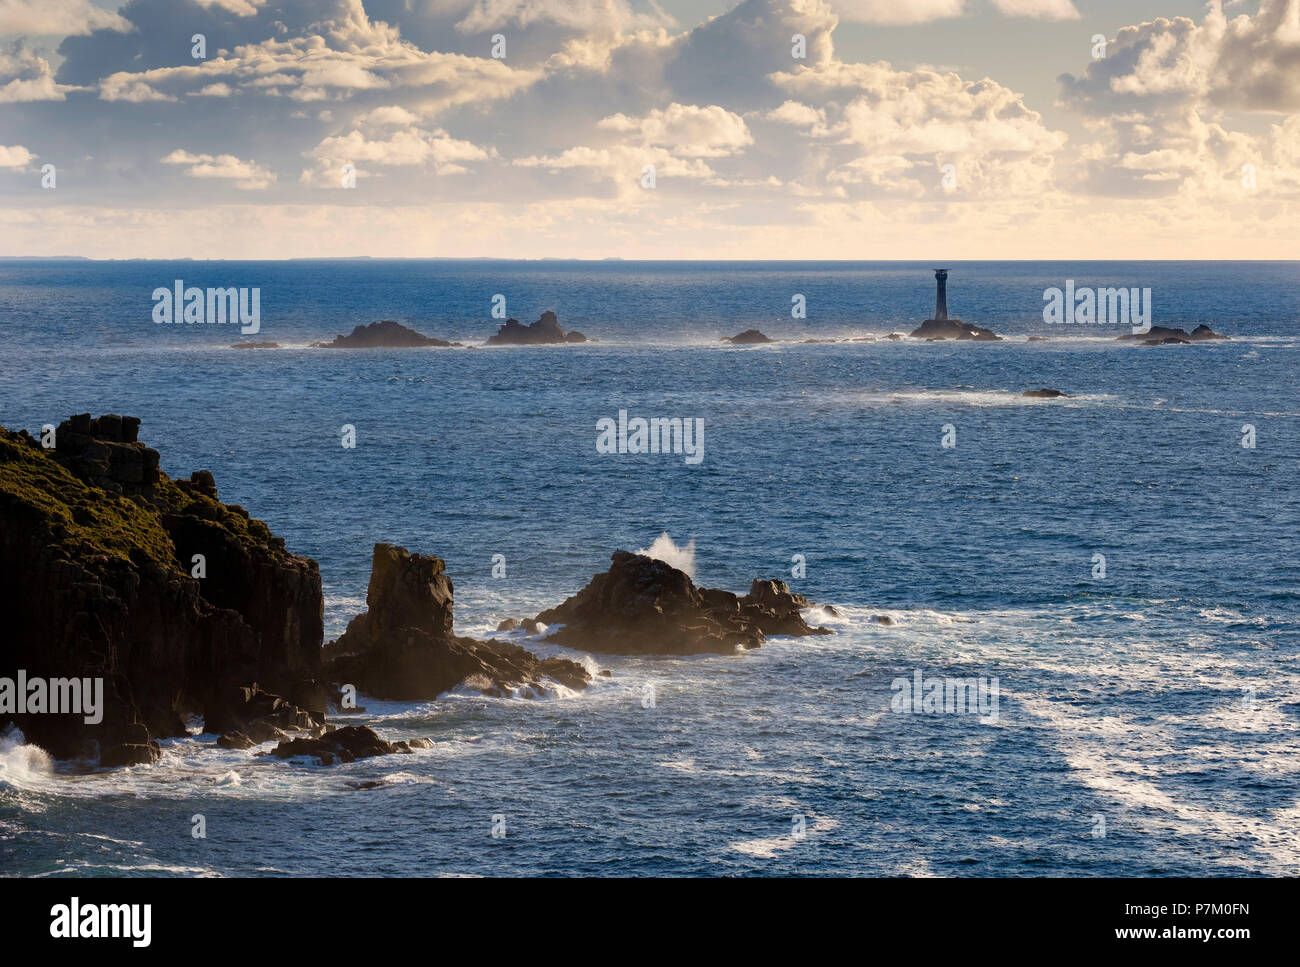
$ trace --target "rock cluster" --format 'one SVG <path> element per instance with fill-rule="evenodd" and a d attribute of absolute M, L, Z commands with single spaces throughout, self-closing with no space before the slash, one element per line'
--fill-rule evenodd
<path fill-rule="evenodd" d="M 280 743 L 270 753 L 261 753 L 280 759 L 303 757 L 315 758 L 323 765 L 352 762 L 358 759 L 396 753 L 410 754 L 415 748 L 429 748 L 433 743 L 427 739 L 416 739 L 409 741 L 389 742 L 383 739 L 370 728 L 358 726 L 349 726 L 335 729 L 331 727 L 312 737 L 291 739 Z"/>
<path fill-rule="evenodd" d="M 537 322 L 525 326 L 513 318 L 508 319 L 486 343 L 491 346 L 506 345 L 536 345 L 587 342 L 587 337 L 580 332 L 574 331 L 566 333 L 559 325 L 556 314 L 550 310 L 543 312 Z"/>
<path fill-rule="evenodd" d="M 1116 338 L 1126 341 L 1139 341 L 1141 345 L 1150 346 L 1154 345 L 1187 344 L 1193 342 L 1212 340 L 1228 340 L 1228 336 L 1216 332 L 1206 325 L 1202 324 L 1194 328 L 1190 333 L 1180 328 L 1153 326 L 1147 331 L 1142 333 L 1126 333 Z"/>
<path fill-rule="evenodd" d="M 660 560 L 620 550 L 612 555 L 610 570 L 595 576 L 587 586 L 557 607 L 540 613 L 535 620 L 547 625 L 563 625 L 549 633 L 546 640 L 595 652 L 626 654 L 665 654 L 732 653 L 738 648 L 756 648 L 770 635 L 821 635 L 834 633 L 828 629 L 809 627 L 800 611 L 811 605 L 805 597 L 791 593 L 784 581 L 755 581 L 744 598 L 724 590 L 697 588 L 687 574 Z"/>
<path fill-rule="evenodd" d="M 483 641 L 453 635 L 453 586 L 441 559 L 412 553 L 393 544 L 375 544 L 367 600 L 368 610 L 352 619 L 342 637 L 326 645 L 327 675 L 332 682 L 354 685 L 358 690 L 381 699 L 428 700 L 461 685 L 476 688 L 485 694 L 503 696 L 517 692 L 535 697 L 551 690 L 548 681 L 581 690 L 591 681 L 587 670 L 578 663 L 562 659 L 541 659 L 517 645 L 495 640 Z"/>
<path fill-rule="evenodd" d="M 383 320 L 366 325 L 355 326 L 351 334 L 336 336 L 332 342 L 312 342 L 311 348 L 351 349 L 366 348 L 410 348 L 433 347 L 450 348 L 457 344 L 426 336 L 392 320 Z"/>

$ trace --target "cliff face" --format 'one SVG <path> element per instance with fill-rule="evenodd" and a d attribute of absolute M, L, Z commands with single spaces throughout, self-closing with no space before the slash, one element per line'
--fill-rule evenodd
<path fill-rule="evenodd" d="M 282 541 L 238 506 L 220 503 L 211 474 L 203 470 L 175 482 L 159 469 L 159 454 L 136 440 L 138 419 L 81 415 L 59 425 L 55 448 L 46 450 L 25 432 L 0 431 L 0 638 L 0 677 L 103 678 L 102 723 L 86 724 L 82 714 L 0 713 L 0 727 L 13 720 L 30 740 L 60 757 L 88 754 L 98 745 L 102 765 L 147 762 L 157 757 L 155 739 L 183 735 L 186 715 L 228 720 L 232 693 L 255 682 L 324 717 L 325 693 L 318 681 L 323 622 L 320 573 L 316 561 L 288 553 Z M 195 554 L 205 557 L 206 575 L 191 578 Z"/>

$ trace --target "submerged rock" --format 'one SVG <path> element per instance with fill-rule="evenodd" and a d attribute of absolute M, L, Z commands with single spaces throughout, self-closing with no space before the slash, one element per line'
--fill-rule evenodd
<path fill-rule="evenodd" d="M 799 610 L 811 605 L 804 596 L 792 593 L 783 581 L 754 581 L 749 593 L 743 598 L 724 590 L 697 588 L 685 573 L 662 561 L 624 550 L 613 553 L 609 571 L 596 575 L 586 587 L 555 608 L 540 613 L 537 620 L 548 625 L 562 624 L 548 635 L 547 640 L 589 651 L 622 654 L 662 654 L 733 653 L 737 647 L 756 648 L 770 635 L 833 634 L 829 629 L 808 627 Z"/>
<path fill-rule="evenodd" d="M 261 342 L 252 341 L 248 342 L 242 342 L 231 344 L 231 348 L 240 349 L 276 349 L 281 348 L 279 344 L 274 342 Z"/>
<path fill-rule="evenodd" d="M 586 336 L 576 331 L 567 333 L 559 326 L 556 314 L 550 310 L 543 312 L 537 322 L 527 325 L 522 324 L 512 317 L 492 336 L 487 341 L 487 345 L 536 345 L 547 344 L 580 343 L 588 341 Z"/>
<path fill-rule="evenodd" d="M 584 689 L 591 677 L 580 664 L 564 659 L 541 659 L 520 646 L 495 640 L 483 641 L 453 635 L 453 585 L 440 558 L 413 554 L 402 547 L 381 543 L 374 546 L 371 578 L 367 594 L 368 611 L 354 617 L 341 637 L 325 646 L 328 677 L 334 682 L 352 684 L 362 692 L 386 700 L 429 700 L 463 684 L 497 697 L 525 688 L 535 694 L 548 692 L 547 679 L 573 689 Z"/>
<path fill-rule="evenodd" d="M 350 335 L 339 335 L 331 342 L 311 342 L 312 348 L 409 348 L 432 347 L 449 348 L 458 344 L 426 336 L 392 320 L 384 320 L 365 325 L 357 325 Z"/>
<path fill-rule="evenodd" d="M 1036 398 L 1051 399 L 1068 397 L 1069 395 L 1057 389 L 1047 388 L 1041 388 L 1034 390 L 1027 390 L 1023 392 L 1022 396 L 1030 398 Z"/>
<path fill-rule="evenodd" d="M 750 329 L 723 340 L 734 344 L 741 345 L 770 343 L 774 341 L 757 329 Z"/>
<path fill-rule="evenodd" d="M 1001 337 L 988 329 L 956 319 L 928 319 L 909 334 L 911 338 L 925 339 L 929 341 L 954 340 L 1000 341 Z"/>
<path fill-rule="evenodd" d="M 138 441 L 138 418 L 81 414 L 61 423 L 54 433 L 54 448 L 45 449 L 26 433 L 0 430 L 0 612 L 6 616 L 0 649 L 6 667 L 24 669 L 28 677 L 102 679 L 102 722 L 86 725 L 83 715 L 0 714 L 0 727 L 16 723 L 28 740 L 61 759 L 87 754 L 98 745 L 101 765 L 151 762 L 157 755 L 156 739 L 186 735 L 188 715 L 213 716 L 213 731 L 226 731 L 219 711 L 236 688 L 260 681 L 297 709 L 323 713 L 325 696 L 318 680 L 324 610 L 317 562 L 287 552 L 283 541 L 241 508 L 220 503 L 212 474 L 199 470 L 188 480 L 172 480 L 159 469 L 159 454 Z"/>

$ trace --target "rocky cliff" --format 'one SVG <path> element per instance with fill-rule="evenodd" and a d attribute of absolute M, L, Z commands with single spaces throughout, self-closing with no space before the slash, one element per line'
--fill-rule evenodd
<path fill-rule="evenodd" d="M 220 502 L 211 473 L 199 470 L 188 480 L 172 480 L 159 469 L 159 454 L 139 441 L 137 418 L 83 414 L 61 423 L 48 450 L 25 432 L 0 431 L 0 610 L 7 623 L 0 647 L 0 677 L 103 679 L 102 722 L 89 724 L 78 714 L 0 712 L 0 725 L 13 720 L 30 740 L 60 757 L 96 754 L 104 765 L 152 761 L 157 755 L 156 739 L 184 735 L 187 716 L 202 716 L 226 727 L 240 719 L 239 690 L 259 683 L 283 696 L 294 722 L 323 719 L 325 693 L 319 681 L 322 611 L 321 580 L 316 561 L 287 552 L 283 541 L 241 507 Z"/>

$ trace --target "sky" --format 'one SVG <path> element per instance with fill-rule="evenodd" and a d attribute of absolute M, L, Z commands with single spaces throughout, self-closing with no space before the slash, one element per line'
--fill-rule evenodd
<path fill-rule="evenodd" d="M 1300 0 L 460 0 L 0 0 L 0 256 L 167 258 L 445 257 L 687 259 L 1292 259 L 1300 249 Z"/>

